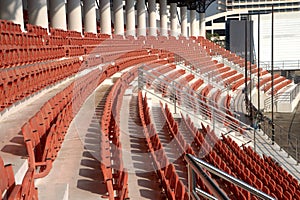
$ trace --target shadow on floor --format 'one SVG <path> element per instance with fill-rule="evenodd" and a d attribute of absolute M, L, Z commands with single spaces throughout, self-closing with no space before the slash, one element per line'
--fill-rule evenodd
<path fill-rule="evenodd" d="M 24 141 L 24 138 L 21 131 L 20 133 L 19 131 L 18 136 L 13 137 L 10 141 L 8 145 L 7 143 L 1 150 L 3 152 L 18 156 L 24 157 L 28 156 L 26 148 Z"/>
<path fill-rule="evenodd" d="M 107 195 L 107 190 L 106 186 L 104 182 L 103 174 L 101 170 L 101 161 L 100 157 L 101 153 L 101 133 L 100 124 L 106 99 L 109 93 L 110 89 L 107 89 L 102 99 L 96 107 L 96 109 L 93 118 L 90 123 L 85 136 L 84 143 L 84 150 L 80 164 L 79 174 L 81 178 L 77 182 L 77 187 L 80 189 L 101 195 Z"/>

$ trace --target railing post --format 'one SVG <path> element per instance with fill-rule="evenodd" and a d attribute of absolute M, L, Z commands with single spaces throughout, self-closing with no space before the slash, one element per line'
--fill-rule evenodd
<path fill-rule="evenodd" d="M 256 128 L 254 128 L 254 152 L 256 152 Z"/>
<path fill-rule="evenodd" d="M 138 89 L 141 90 L 142 90 L 144 86 L 143 82 L 144 82 L 143 72 L 144 66 L 140 66 L 142 67 L 139 67 L 138 72 Z"/>
<path fill-rule="evenodd" d="M 214 109 L 212 109 L 212 113 L 213 125 L 213 131 L 216 132 L 215 127 L 215 117 L 214 113 L 215 113 Z"/>
<path fill-rule="evenodd" d="M 194 193 L 195 183 L 195 179 L 194 175 L 193 170 L 190 164 L 188 164 L 188 188 L 189 200 L 193 200 Z"/>
<path fill-rule="evenodd" d="M 174 114 L 178 113 L 177 112 L 176 107 L 177 109 L 177 104 L 176 106 L 177 100 L 175 99 L 177 99 L 175 86 L 175 82 L 173 81 L 172 83 L 173 87 L 174 95 L 173 93 L 174 101 Z"/>
<path fill-rule="evenodd" d="M 296 160 L 297 166 L 299 164 L 298 153 L 298 138 L 296 138 Z"/>
<path fill-rule="evenodd" d="M 289 135 L 290 133 L 288 131 L 287 138 L 287 145 L 288 149 L 290 145 L 289 139 Z M 287 151 L 287 156 L 289 159 L 289 155 L 290 155 Z M 280 144 L 280 150 L 282 148 Z"/>

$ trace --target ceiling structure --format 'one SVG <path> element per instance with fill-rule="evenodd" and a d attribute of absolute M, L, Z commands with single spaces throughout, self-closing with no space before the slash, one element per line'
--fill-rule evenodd
<path fill-rule="evenodd" d="M 167 2 L 168 4 L 173 3 L 177 3 L 177 5 L 178 7 L 187 6 L 188 9 L 191 10 L 195 10 L 199 13 L 205 13 L 205 11 L 211 3 L 215 1 L 216 0 L 180 0 L 167 0 Z"/>

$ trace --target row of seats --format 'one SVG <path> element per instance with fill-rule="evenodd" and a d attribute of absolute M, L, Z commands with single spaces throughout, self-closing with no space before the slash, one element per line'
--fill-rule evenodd
<path fill-rule="evenodd" d="M 204 130 L 201 134 L 202 134 L 202 138 L 201 136 L 194 135 L 195 140 L 194 141 L 195 143 L 194 148 L 185 142 L 184 136 L 182 134 L 178 129 L 178 124 L 174 119 L 171 112 L 170 111 L 166 105 L 164 111 L 165 118 L 171 131 L 174 135 L 174 137 L 180 145 L 185 153 L 188 153 L 193 155 L 196 156 L 196 152 L 197 152 L 204 156 L 209 154 L 212 150 L 213 145 L 216 141 L 216 139 L 217 139 L 209 128 L 209 127 L 205 128 L 202 123 L 202 130 Z M 233 185 L 227 183 L 226 187 L 222 182 L 221 188 L 227 192 L 230 197 L 234 196 L 236 198 L 241 196 L 244 194 L 238 192 L 232 195 L 231 190 L 233 186 Z M 210 193 L 211 193 L 209 189 L 207 188 L 210 186 L 205 186 L 204 182 L 202 181 L 205 181 L 198 178 L 197 177 L 198 183 L 198 185 L 202 187 L 200 188 L 202 189 Z M 230 171 L 228 167 L 224 168 L 226 172 Z M 207 133 L 204 136 L 203 132 Z M 207 175 L 211 176 L 209 173 Z M 218 180 L 219 184 L 221 183 Z M 162 105 L 161 108 L 163 108 Z"/>
<path fill-rule="evenodd" d="M 175 82 L 179 85 L 178 86 L 176 86 L 180 89 L 176 91 L 176 98 L 178 105 L 181 105 L 182 103 L 181 95 L 181 91 L 184 90 L 185 92 L 189 92 L 189 83 L 194 80 L 195 76 L 192 74 L 187 74 L 187 75 L 183 77 L 178 79 L 179 80 Z"/>
<path fill-rule="evenodd" d="M 228 60 L 239 66 L 244 68 L 245 66 L 245 60 L 241 57 L 237 55 L 210 41 L 202 37 L 198 37 L 197 41 L 203 46 L 206 47 L 207 52 L 211 55 L 220 55 Z M 284 77 L 279 78 L 279 74 L 274 74 L 274 94 L 275 94 L 280 90 L 292 83 L 292 81 L 288 80 Z M 270 89 L 271 85 L 271 83 L 264 85 L 265 83 L 270 81 L 270 76 L 266 76 L 265 78 L 261 79 L 260 84 L 260 85 L 262 89 L 266 94 Z M 248 60 L 247 67 L 248 71 L 251 67 L 251 73 L 253 74 L 257 74 L 258 72 L 258 68 L 255 64 L 251 64 Z M 238 78 L 240 79 L 237 83 L 232 86 L 233 91 L 237 89 L 238 87 L 242 85 L 245 80 Z M 263 69 L 260 68 L 260 76 L 265 76 L 263 75 L 269 74 L 267 70 Z M 234 80 L 233 77 L 230 81 Z M 246 80 L 249 81 L 249 79 Z"/>
<path fill-rule="evenodd" d="M 280 171 L 275 168 L 275 169 L 261 158 L 258 154 L 249 156 L 249 151 L 244 151 L 229 137 L 223 136 L 223 140 L 225 145 L 219 146 L 218 151 L 223 155 L 225 160 L 230 162 L 230 167 L 234 168 L 236 173 L 239 173 L 241 177 L 248 183 L 270 195 L 275 197 L 278 199 L 299 199 L 299 184 L 295 179 L 293 182 L 292 176 L 289 177 L 287 172 L 283 169 Z M 256 158 L 253 160 L 253 156 Z M 253 173 L 253 175 L 250 174 Z"/>
<path fill-rule="evenodd" d="M 1 70 L 0 75 L 0 111 L 10 106 L 16 102 L 21 100 L 38 91 L 56 82 L 72 75 L 83 69 L 82 62 L 77 58 L 72 58 L 70 59 L 62 60 L 55 62 L 43 63 L 39 64 L 35 64 L 25 67 L 16 68 L 4 70 Z"/>
<path fill-rule="evenodd" d="M 107 189 L 107 197 L 110 199 L 124 199 L 128 198 L 128 189 L 127 185 L 128 177 L 127 169 L 123 167 L 122 148 L 120 138 L 120 126 L 119 128 L 121 104 L 124 92 L 132 81 L 138 76 L 138 69 L 142 64 L 150 65 L 157 62 L 157 56 L 145 54 L 145 52 L 138 51 L 136 52 L 130 52 L 131 59 L 122 57 L 116 61 L 114 65 L 110 65 L 106 68 L 107 74 L 111 74 L 129 67 L 128 63 L 134 67 L 123 74 L 114 85 L 107 98 L 100 124 L 101 124 L 101 163 L 101 169 Z"/>
<path fill-rule="evenodd" d="M 14 46 L 13 47 L 1 46 L 0 49 L 1 57 L 0 55 L 0 60 L 1 64 L 0 68 L 10 68 L 22 65 L 27 65 L 33 63 L 51 60 L 61 58 L 66 56 L 67 55 L 73 55 L 69 53 L 70 49 L 69 48 L 71 47 L 64 47 L 50 46 L 36 47 L 34 46 L 26 48 Z"/>
<path fill-rule="evenodd" d="M 98 85 L 104 81 L 106 77 L 104 73 L 96 69 L 79 78 L 62 91 L 58 93 L 43 105 L 39 111 L 22 127 L 22 132 L 29 157 L 29 167 L 35 168 L 35 178 L 40 178 L 45 176 L 49 173 L 52 166 L 52 163 L 55 159 L 64 139 L 64 137 L 71 122 L 85 100 L 93 91 Z"/>
<path fill-rule="evenodd" d="M 83 38 L 80 33 L 73 31 L 66 31 L 59 29 L 50 28 L 49 34 L 47 33 L 47 29 L 29 24 L 26 24 L 27 32 L 21 32 L 19 25 L 13 23 L 5 20 L 0 20 L 1 24 L 0 40 L 1 46 L 0 50 L 1 54 L 0 58 L 1 64 L 0 68 L 7 68 L 27 64 L 31 62 L 35 62 L 44 61 L 67 56 L 73 56 L 84 55 L 89 53 L 104 41 L 109 41 L 104 45 L 106 49 L 102 52 L 111 52 L 130 49 L 134 50 L 139 48 L 140 50 L 141 42 L 136 43 L 134 40 L 124 39 L 110 39 L 109 35 L 85 33 Z"/>
<path fill-rule="evenodd" d="M 165 194 L 168 199 L 179 200 L 183 200 L 190 199 L 184 185 L 179 179 L 178 175 L 173 164 L 169 162 L 160 140 L 150 119 L 150 115 L 146 96 L 144 99 L 140 91 L 138 95 L 139 108 L 139 112 L 142 123 L 147 144 L 151 153 L 151 157 L 153 160 L 154 166 L 156 170 L 158 176 L 161 181 L 162 186 Z"/>
<path fill-rule="evenodd" d="M 100 124 L 101 124 L 101 149 L 102 149 L 100 157 L 101 159 L 101 170 L 103 174 L 104 180 L 107 187 L 108 195 L 107 193 L 109 199 L 124 199 L 128 198 L 128 174 L 127 169 L 123 167 L 122 148 L 120 138 L 120 129 L 119 125 L 120 121 L 120 113 L 122 102 L 123 95 L 131 82 L 137 77 L 138 73 L 137 68 L 139 67 L 135 67 L 130 70 L 122 75 L 117 81 L 114 85 L 107 97 L 103 113 Z"/>
<path fill-rule="evenodd" d="M 4 164 L 4 160 L 0 157 L 0 191 L 1 199 L 16 200 L 16 199 L 21 200 L 37 200 L 38 198 L 38 191 L 34 184 L 34 169 L 29 167 L 25 174 L 21 184 L 16 184 L 15 180 L 15 176 L 13 170 L 13 166 L 10 164 Z"/>
<path fill-rule="evenodd" d="M 1 98 L 0 103 L 0 111 L 10 106 L 14 103 L 21 100 L 34 93 L 56 82 L 72 75 L 84 69 L 98 65 L 103 63 L 103 57 L 100 57 L 101 59 L 95 55 L 88 55 L 90 56 L 84 57 L 84 61 L 82 61 L 78 58 L 71 58 L 54 62 L 38 63 L 40 64 L 35 63 L 25 67 L 20 67 L 6 70 L 2 70 L 0 74 L 0 94 Z M 136 53 L 130 53 L 133 55 L 137 55 L 127 58 L 117 59 L 118 67 L 112 66 L 111 65 L 111 69 L 116 70 L 121 70 L 142 61 L 146 62 L 147 61 L 156 59 L 158 55 L 147 55 L 137 56 L 141 52 L 139 51 Z"/>
<path fill-rule="evenodd" d="M 21 26 L 18 24 L 13 23 L 12 21 L 4 20 L 0 20 L 0 32 L 21 32 Z"/>
<path fill-rule="evenodd" d="M 204 160 L 218 168 L 238 178 L 240 178 L 239 176 L 235 176 L 232 172 L 235 170 L 231 168 L 232 166 L 221 157 L 219 156 L 223 155 L 214 149 L 216 149 L 216 147 L 220 147 L 223 143 L 222 140 L 219 140 L 214 133 L 209 127 L 206 127 L 201 123 L 202 128 L 201 131 L 197 128 L 196 128 L 191 120 L 187 115 L 186 119 L 182 114 L 182 117 L 183 121 L 188 128 L 195 136 L 195 138 L 201 138 L 198 145 L 201 150 L 199 154 L 199 155 L 203 156 Z M 229 183 L 228 182 L 217 179 L 216 181 L 217 181 L 227 194 L 229 196 L 233 199 L 250 199 L 250 193 L 245 191 L 238 188 L 234 185 Z M 251 199 L 255 199 L 254 195 L 253 197 L 252 195 Z"/>
<path fill-rule="evenodd" d="M 163 80 L 160 85 L 159 88 L 159 89 L 161 92 L 163 97 L 169 96 L 168 95 L 168 87 L 171 83 L 171 81 L 175 80 L 180 77 L 184 75 L 186 72 L 185 70 L 181 69 L 177 69 L 172 71 L 166 75 L 162 75 L 164 76 Z"/>
<path fill-rule="evenodd" d="M 151 71 L 151 75 L 146 75 L 145 80 L 146 78 L 146 84 L 147 88 L 151 87 L 152 83 L 155 79 L 155 78 L 172 70 L 176 69 L 176 65 L 174 64 L 168 64 L 166 61 L 165 63 L 161 63 L 161 66 L 158 66 L 158 67 L 154 69 L 150 66 L 151 67 L 146 66 L 148 71 L 152 70 Z"/>

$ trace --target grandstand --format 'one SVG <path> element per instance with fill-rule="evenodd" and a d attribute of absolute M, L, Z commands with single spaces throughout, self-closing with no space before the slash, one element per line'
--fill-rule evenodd
<path fill-rule="evenodd" d="M 272 94 L 276 99 L 276 111 L 293 112 L 300 100 L 299 85 L 280 75 L 274 75 L 274 88 L 271 88 L 272 77 L 270 72 L 254 64 L 246 63 L 243 58 L 206 39 L 203 20 L 198 21 L 196 15 L 202 16 L 210 1 L 103 0 L 98 1 L 90 0 L 2 0 L 0 4 L 0 177 L 0 191 L 2 199 L 64 199 L 134 199 L 183 199 L 300 199 L 300 169 L 297 146 L 295 156 L 289 156 L 281 145 L 271 143 L 269 129 L 259 128 L 248 119 L 245 99 L 250 98 L 256 99 L 259 91 L 263 102 L 268 102 Z M 245 97 L 243 91 L 245 82 L 252 87 L 252 93 Z M 187 8 L 191 13 L 190 35 L 187 29 Z M 273 102 L 260 105 L 266 112 Z M 244 76 L 245 69 L 252 73 L 253 79 Z M 180 7 L 180 30 L 178 25 L 177 6 Z M 252 106 L 254 111 L 257 104 L 254 99 Z M 159 18 L 155 15 L 159 7 Z"/>

